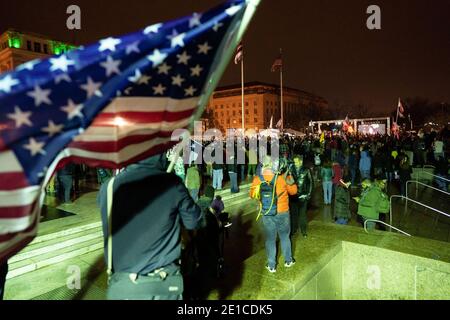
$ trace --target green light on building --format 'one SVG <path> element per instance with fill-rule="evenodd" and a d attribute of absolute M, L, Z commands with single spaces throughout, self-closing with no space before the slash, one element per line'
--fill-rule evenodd
<path fill-rule="evenodd" d="M 59 55 L 62 53 L 62 48 L 59 46 L 54 46 L 54 54 Z"/>
<path fill-rule="evenodd" d="M 10 37 L 8 40 L 8 44 L 10 48 L 15 48 L 20 49 L 21 47 L 21 43 L 20 38 L 14 38 Z"/>

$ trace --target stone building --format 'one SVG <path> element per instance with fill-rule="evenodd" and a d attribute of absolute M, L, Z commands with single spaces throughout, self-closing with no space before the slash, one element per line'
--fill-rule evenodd
<path fill-rule="evenodd" d="M 268 128 L 272 117 L 273 117 L 273 128 L 281 118 L 280 95 L 280 86 L 258 82 L 250 82 L 245 84 L 244 107 L 245 112 L 244 117 L 245 129 L 253 129 L 258 130 Z M 208 123 L 208 127 L 215 127 L 224 131 L 228 129 L 238 129 L 242 127 L 241 84 L 234 85 L 216 88 L 216 90 L 209 101 L 204 117 Z M 319 96 L 293 88 L 283 87 L 284 111 L 284 128 L 300 129 L 305 126 L 311 119 L 306 118 L 304 112 L 306 108 L 327 108 L 328 104 L 326 100 Z"/>
<path fill-rule="evenodd" d="M 45 58 L 56 54 L 56 55 L 64 53 L 77 47 L 60 41 L 54 40 L 46 36 L 27 32 L 21 32 L 13 29 L 9 29 L 0 35 L 0 73 L 13 70 L 13 69 L 22 64 L 31 60 Z"/>

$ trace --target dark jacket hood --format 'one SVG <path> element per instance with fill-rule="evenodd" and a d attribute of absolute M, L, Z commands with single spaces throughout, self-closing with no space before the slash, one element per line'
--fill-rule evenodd
<path fill-rule="evenodd" d="M 128 166 L 126 170 L 140 169 L 144 168 L 146 169 L 150 169 L 160 171 L 166 171 L 168 166 L 168 161 L 166 155 L 166 153 L 161 153 L 148 158 L 141 161 L 135 164 Z"/>

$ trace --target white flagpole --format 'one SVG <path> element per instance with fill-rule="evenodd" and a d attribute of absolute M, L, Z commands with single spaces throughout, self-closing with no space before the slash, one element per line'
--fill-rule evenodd
<path fill-rule="evenodd" d="M 280 57 L 281 61 L 280 74 L 280 82 L 281 104 L 281 129 L 283 132 L 284 128 L 284 112 L 283 93 L 283 65 L 282 54 L 282 50 L 280 47 Z"/>
<path fill-rule="evenodd" d="M 242 113 L 242 133 L 244 136 L 245 128 L 245 115 L 244 110 L 245 112 L 244 103 L 244 53 L 242 50 L 241 65 L 241 95 Z"/>
<path fill-rule="evenodd" d="M 396 124 L 398 124 L 399 109 L 400 102 L 400 98 L 399 97 L 399 102 L 397 108 L 396 120 Z"/>

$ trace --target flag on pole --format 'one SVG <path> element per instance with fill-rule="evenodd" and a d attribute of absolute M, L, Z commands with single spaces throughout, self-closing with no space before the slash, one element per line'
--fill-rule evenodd
<path fill-rule="evenodd" d="M 282 122 L 281 117 L 280 119 L 277 123 L 276 126 L 277 128 L 281 128 Z"/>
<path fill-rule="evenodd" d="M 348 130 L 350 125 L 349 120 L 348 114 L 347 113 L 345 120 L 344 118 L 342 129 L 344 132 Z"/>
<path fill-rule="evenodd" d="M 282 67 L 282 60 L 281 53 L 278 58 L 276 58 L 271 68 L 271 72 L 275 72 L 280 70 Z"/>
<path fill-rule="evenodd" d="M 398 115 L 402 118 L 404 118 L 404 113 L 405 111 L 400 98 L 399 97 L 398 106 Z"/>
<path fill-rule="evenodd" d="M 243 59 L 243 46 L 242 41 L 241 41 L 238 46 L 236 50 L 234 61 L 236 65 L 237 64 Z"/>
<path fill-rule="evenodd" d="M 58 165 L 74 162 L 106 168 L 120 168 L 166 150 L 176 144 L 170 139 L 174 130 L 188 127 L 193 118 L 206 103 L 226 65 L 232 57 L 235 47 L 260 0 L 232 0 L 202 14 L 195 14 L 173 21 L 152 25 L 138 32 L 121 37 L 110 37 L 90 46 L 46 59 L 28 62 L 12 72 L 0 75 L 0 214 L 0 263 L 14 254 L 31 241 L 36 234 L 41 208 L 45 194 L 43 190 Z"/>
<path fill-rule="evenodd" d="M 398 141 L 399 137 L 399 133 L 400 129 L 397 123 L 394 121 L 392 125 L 391 131 Z"/>
<path fill-rule="evenodd" d="M 322 132 L 320 138 L 319 142 L 322 144 L 325 140 L 325 132 Z"/>

